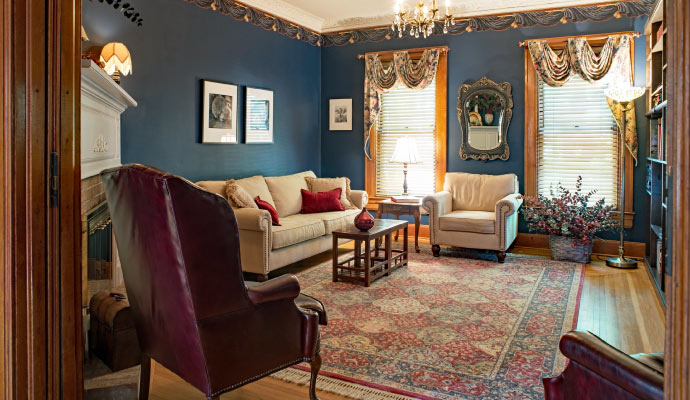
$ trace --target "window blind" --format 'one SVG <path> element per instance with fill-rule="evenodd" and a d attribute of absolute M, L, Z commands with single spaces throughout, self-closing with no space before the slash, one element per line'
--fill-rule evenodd
<path fill-rule="evenodd" d="M 605 86 L 588 83 L 578 76 L 573 76 L 568 83 L 560 87 L 551 87 L 539 81 L 538 85 L 539 101 L 539 130 L 537 140 L 538 163 L 537 172 L 538 193 L 549 197 L 551 188 L 555 190 L 559 182 L 569 189 L 574 190 L 577 177 L 582 175 L 583 181 L 582 187 L 584 194 L 596 188 L 597 193 L 589 200 L 593 203 L 603 197 L 608 205 L 616 205 L 618 197 L 618 164 L 619 144 L 615 121 L 609 109 L 604 92 Z"/>
<path fill-rule="evenodd" d="M 415 140 L 418 149 L 418 153 L 421 163 L 408 165 L 408 194 L 413 195 L 423 195 L 435 193 L 436 189 L 436 159 L 435 155 L 436 147 L 435 139 L 436 119 L 436 79 L 423 90 L 413 90 L 401 85 L 380 96 L 380 109 L 377 124 L 376 163 L 376 195 L 383 197 L 402 194 L 403 188 L 403 165 L 390 162 L 398 139 L 406 136 Z"/>

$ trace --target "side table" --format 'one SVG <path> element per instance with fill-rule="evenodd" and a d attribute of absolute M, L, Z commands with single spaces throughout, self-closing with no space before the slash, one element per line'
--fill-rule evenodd
<path fill-rule="evenodd" d="M 420 198 L 418 203 L 396 203 L 389 199 L 379 202 L 376 218 L 381 219 L 383 214 L 391 214 L 395 216 L 396 220 L 402 215 L 411 215 L 414 217 L 415 233 L 415 250 L 418 254 L 420 251 L 418 238 L 419 234 L 422 209 L 421 198 Z M 396 231 L 395 236 L 395 240 L 398 241 L 399 231 Z"/>

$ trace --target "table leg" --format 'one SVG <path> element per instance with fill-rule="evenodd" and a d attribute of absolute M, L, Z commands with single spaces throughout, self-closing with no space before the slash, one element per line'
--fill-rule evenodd
<path fill-rule="evenodd" d="M 419 243 L 419 234 L 421 218 L 421 214 L 419 208 L 417 208 L 414 212 L 415 234 L 415 250 L 418 254 L 420 252 Z"/>
<path fill-rule="evenodd" d="M 407 266 L 408 264 L 409 257 L 408 242 L 408 225 L 406 224 L 404 228 L 403 248 L 404 254 L 404 265 Z"/>
<path fill-rule="evenodd" d="M 385 235 L 385 248 L 386 256 L 385 254 L 386 261 L 385 261 L 387 268 L 387 275 L 390 276 L 392 269 L 393 265 L 392 264 L 392 252 L 391 237 L 391 233 L 389 233 Z"/>
<path fill-rule="evenodd" d="M 355 257 L 354 261 L 355 263 L 355 267 L 360 268 L 361 266 L 361 259 L 362 255 L 361 254 L 361 240 L 357 239 L 354 240 L 355 244 L 354 249 Z"/>
<path fill-rule="evenodd" d="M 338 239 L 336 235 L 333 235 L 332 260 L 332 264 L 333 262 L 332 268 L 333 272 L 331 273 L 333 274 L 332 278 L 333 282 L 337 282 L 337 278 L 338 254 L 339 249 L 338 248 Z"/>
<path fill-rule="evenodd" d="M 370 240 L 366 240 L 365 243 L 364 266 L 365 272 L 364 270 L 365 276 L 365 286 L 368 287 L 370 286 L 370 277 L 371 259 L 370 250 L 371 252 L 370 245 Z"/>
<path fill-rule="evenodd" d="M 381 239 L 376 237 L 375 242 L 375 255 L 378 259 L 379 255 L 379 249 L 381 245 Z M 376 219 L 381 219 L 383 214 L 383 210 L 384 210 L 383 204 L 379 204 L 378 207 L 376 215 Z"/>
<path fill-rule="evenodd" d="M 399 230 L 396 230 L 395 233 L 395 240 L 397 243 L 399 236 Z M 396 221 L 397 220 L 399 220 L 399 216 L 397 213 L 395 216 Z"/>

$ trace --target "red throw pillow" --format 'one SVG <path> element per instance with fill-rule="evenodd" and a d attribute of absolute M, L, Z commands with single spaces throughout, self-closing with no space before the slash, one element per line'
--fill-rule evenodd
<path fill-rule="evenodd" d="M 303 189 L 301 189 L 302 197 L 302 204 L 301 213 L 306 214 L 333 211 L 345 211 L 340 200 L 342 190 L 340 187 L 329 191 L 313 193 Z"/>
<path fill-rule="evenodd" d="M 281 226 L 279 222 L 278 214 L 275 208 L 269 203 L 265 201 L 261 200 L 259 196 L 257 196 L 254 200 L 257 205 L 260 209 L 266 210 L 270 213 L 272 221 L 272 225 L 277 226 Z"/>

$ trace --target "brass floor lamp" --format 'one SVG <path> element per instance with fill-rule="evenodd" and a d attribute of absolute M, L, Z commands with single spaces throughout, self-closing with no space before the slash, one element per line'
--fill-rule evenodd
<path fill-rule="evenodd" d="M 620 131 L 620 139 L 622 147 L 620 175 L 620 198 L 621 198 L 619 211 L 620 217 L 620 239 L 617 257 L 608 257 L 605 264 L 610 267 L 624 269 L 633 269 L 637 268 L 637 261 L 633 259 L 627 259 L 624 255 L 624 233 L 625 227 L 624 223 L 625 217 L 625 163 L 626 157 L 625 150 L 626 120 L 628 108 L 631 102 L 645 94 L 645 88 L 633 87 L 634 86 L 624 87 L 619 87 L 611 86 L 606 91 L 606 96 L 614 100 L 620 104 L 622 108 L 622 125 Z"/>

